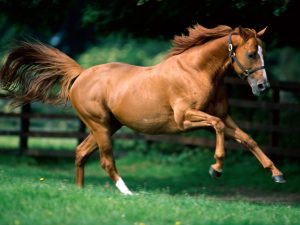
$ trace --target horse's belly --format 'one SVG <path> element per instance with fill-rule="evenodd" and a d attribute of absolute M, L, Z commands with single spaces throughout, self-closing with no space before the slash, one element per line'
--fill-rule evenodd
<path fill-rule="evenodd" d="M 143 109 L 137 109 L 135 110 L 125 110 L 122 112 L 113 113 L 117 120 L 118 120 L 124 125 L 136 131 L 148 134 L 154 134 L 173 133 L 178 132 L 177 126 L 174 120 L 174 115 L 171 113 L 167 111 L 158 113 L 156 112 L 150 113 L 152 112 L 141 110 Z"/>
<path fill-rule="evenodd" d="M 129 122 L 131 123 L 125 124 L 125 125 L 134 130 L 142 133 L 149 134 L 160 134 L 173 133 L 177 132 L 177 128 L 176 130 L 173 126 L 172 127 L 169 121 L 162 123 L 155 121 L 144 120 L 142 123 L 136 122 L 138 123 Z"/>

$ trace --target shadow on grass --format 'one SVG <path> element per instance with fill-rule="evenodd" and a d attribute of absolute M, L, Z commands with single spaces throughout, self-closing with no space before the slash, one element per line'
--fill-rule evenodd
<path fill-rule="evenodd" d="M 272 181 L 271 175 L 268 171 L 264 170 L 254 158 L 241 156 L 241 160 L 237 161 L 236 156 L 229 159 L 224 168 L 224 173 L 220 179 L 212 179 L 208 173 L 211 159 L 203 158 L 199 160 L 199 164 L 182 162 L 177 163 L 159 160 L 147 159 L 141 163 L 138 158 L 135 164 L 127 165 L 132 161 L 121 163 L 119 172 L 126 183 L 134 192 L 161 192 L 173 195 L 184 195 L 199 196 L 203 195 L 214 198 L 219 198 L 229 200 L 243 199 L 249 201 L 264 202 L 296 203 L 300 204 L 300 177 L 297 175 L 300 174 L 300 166 L 295 162 L 281 162 L 280 166 L 282 170 L 287 178 L 288 182 L 284 184 L 279 184 Z M 114 188 L 114 186 L 106 174 L 98 166 L 99 174 L 95 175 L 90 174 L 88 167 L 86 171 L 86 183 L 94 186 L 101 185 L 105 185 Z M 158 169 L 153 169 L 158 166 Z"/>
<path fill-rule="evenodd" d="M 229 157 L 224 167 L 224 173 L 220 179 L 214 179 L 209 176 L 208 171 L 211 159 L 211 154 L 206 157 L 199 157 L 192 158 L 188 156 L 182 159 L 156 156 L 130 156 L 117 160 L 119 171 L 127 185 L 135 192 L 163 193 L 174 195 L 207 196 L 207 197 L 230 200 L 244 200 L 256 202 L 287 203 L 293 203 L 300 204 L 300 182 L 298 174 L 300 174 L 300 166 L 295 162 L 288 162 L 282 163 L 282 169 L 288 179 L 287 184 L 277 184 L 272 181 L 269 173 L 261 168 L 256 160 L 251 158 L 238 155 L 238 156 Z M 0 159 L 1 164 L 13 170 L 7 170 L 6 176 L 10 176 L 13 179 L 32 180 L 37 182 L 42 177 L 55 183 L 59 183 L 63 182 L 75 186 L 75 166 L 73 160 L 36 160 L 25 158 L 5 158 Z M 94 188 L 100 187 L 116 190 L 111 180 L 100 167 L 98 161 L 92 159 L 87 163 L 85 185 Z"/>
<path fill-rule="evenodd" d="M 300 192 L 291 192 L 285 191 L 285 186 L 288 184 L 281 184 L 269 183 L 274 186 L 269 190 L 266 188 L 256 188 L 252 181 L 243 185 L 233 186 L 220 178 L 220 180 L 205 181 L 199 177 L 197 173 L 192 173 L 187 175 L 194 178 L 193 179 L 189 178 L 188 181 L 186 175 L 185 176 L 158 178 L 149 176 L 145 178 L 129 176 L 122 176 L 122 177 L 131 190 L 137 193 L 141 192 L 152 193 L 164 193 L 172 195 L 207 196 L 207 197 L 218 198 L 226 200 L 244 200 L 258 202 L 295 203 L 300 204 Z M 113 184 L 109 178 L 101 176 L 86 176 L 85 184 L 87 185 L 96 187 L 100 185 L 111 189 L 115 188 Z"/>

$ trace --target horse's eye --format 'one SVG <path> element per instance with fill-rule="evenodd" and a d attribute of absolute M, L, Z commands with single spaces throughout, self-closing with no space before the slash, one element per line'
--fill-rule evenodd
<path fill-rule="evenodd" d="M 255 53 L 257 52 L 252 52 L 248 53 L 248 58 L 251 59 L 255 59 L 257 54 Z"/>

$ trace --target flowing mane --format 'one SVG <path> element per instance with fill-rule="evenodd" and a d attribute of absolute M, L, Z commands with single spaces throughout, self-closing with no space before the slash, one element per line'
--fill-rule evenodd
<path fill-rule="evenodd" d="M 209 29 L 202 26 L 198 24 L 188 28 L 188 35 L 181 35 L 175 36 L 172 42 L 173 46 L 166 58 L 168 58 L 172 56 L 177 55 L 181 53 L 194 46 L 200 45 L 205 43 L 211 40 L 222 37 L 229 34 L 232 30 L 232 28 L 228 26 L 222 25 L 220 25 L 214 28 Z"/>

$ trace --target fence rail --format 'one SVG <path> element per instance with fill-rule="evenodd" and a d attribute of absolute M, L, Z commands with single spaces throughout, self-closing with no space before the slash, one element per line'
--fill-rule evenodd
<path fill-rule="evenodd" d="M 258 112 L 264 110 L 269 114 L 268 123 L 262 123 L 251 120 L 247 120 L 239 121 L 238 123 L 242 129 L 255 132 L 263 132 L 265 136 L 269 137 L 269 142 L 261 146 L 266 153 L 292 157 L 300 157 L 299 144 L 295 147 L 280 145 L 280 139 L 283 135 L 300 134 L 300 128 L 297 124 L 287 125 L 283 125 L 280 120 L 281 113 L 287 111 L 294 112 L 299 114 L 300 110 L 300 104 L 281 102 L 281 92 L 287 92 L 295 94 L 300 94 L 300 83 L 277 81 L 271 83 L 271 97 L 265 100 L 261 100 L 245 98 L 240 98 L 240 95 L 235 95 L 229 99 L 230 106 L 234 108 L 255 110 L 253 111 Z M 29 104 L 22 107 L 20 113 L 4 112 L 0 112 L 0 118 L 14 118 L 20 121 L 20 125 L 18 130 L 8 130 L 2 129 L 0 124 L 0 137 L 11 136 L 19 136 L 19 144 L 18 149 L 5 149 L 5 147 L 0 147 L 0 153 L 5 153 L 36 156 L 50 156 L 73 157 L 74 152 L 58 151 L 41 151 L 38 149 L 29 149 L 28 144 L 28 140 L 33 137 L 66 138 L 76 138 L 79 144 L 84 139 L 87 134 L 84 124 L 74 115 L 63 115 L 39 113 L 32 113 L 31 106 Z M 202 137 L 192 137 L 181 135 L 145 135 L 134 133 L 122 133 L 114 135 L 114 139 L 119 139 L 130 140 L 134 139 L 143 140 L 151 142 L 161 141 L 170 142 L 192 146 L 215 147 L 215 141 Z M 35 131 L 31 129 L 31 121 L 32 119 L 62 120 L 74 121 L 79 123 L 78 129 L 71 131 Z M 247 86 L 245 82 L 234 78 L 230 78 L 226 80 L 229 91 L 233 87 L 240 90 Z M 230 141 L 226 141 L 225 146 L 230 149 L 241 149 L 240 145 Z"/>

